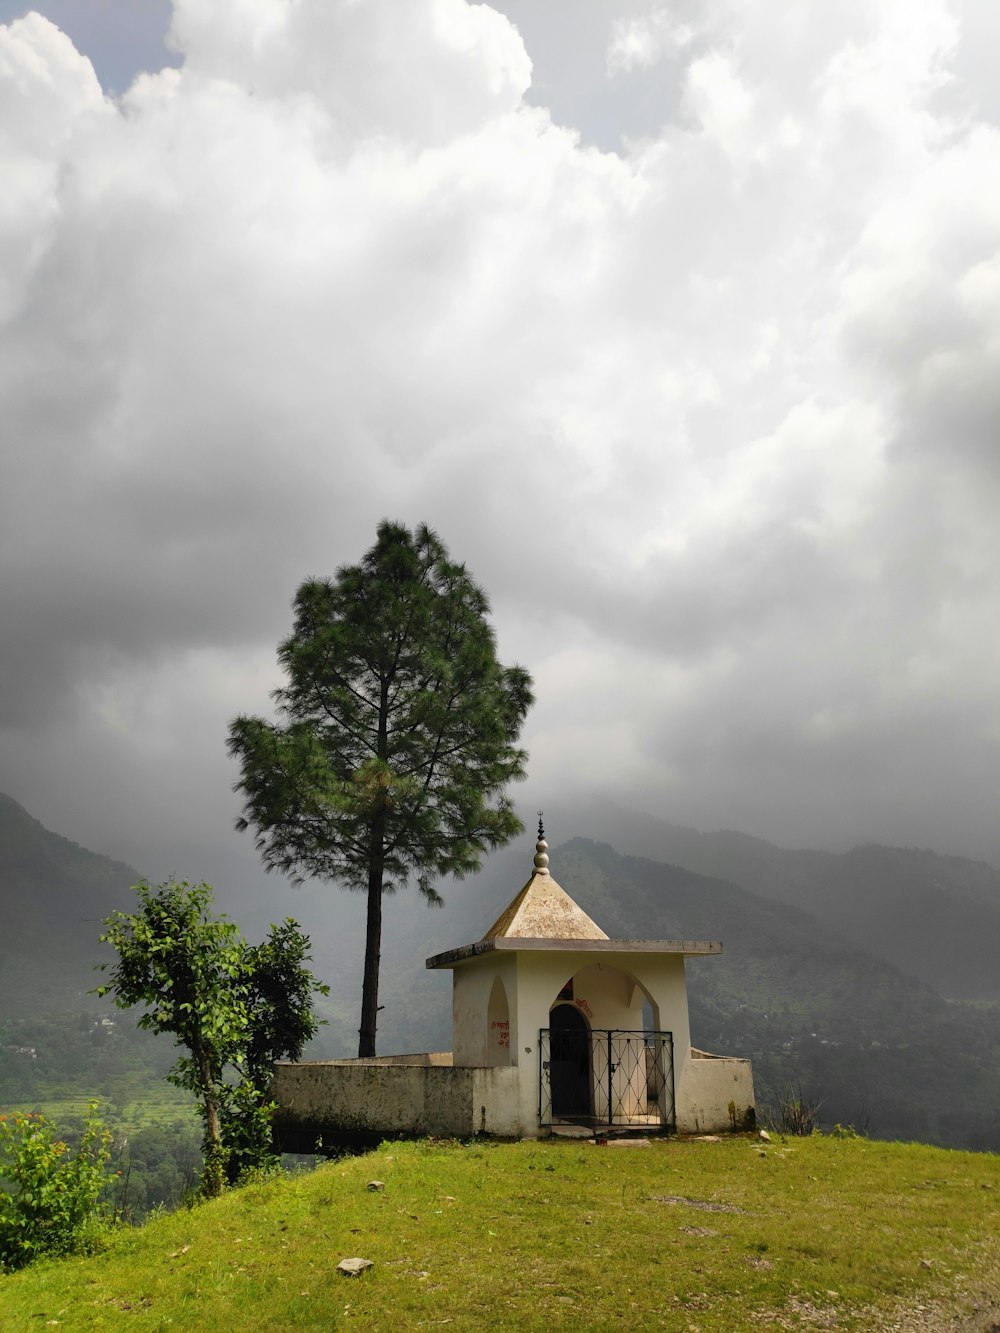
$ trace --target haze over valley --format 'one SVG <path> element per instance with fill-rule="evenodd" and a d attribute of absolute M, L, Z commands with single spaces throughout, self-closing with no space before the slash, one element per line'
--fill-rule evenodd
<path fill-rule="evenodd" d="M 722 938 L 724 955 L 688 963 L 693 1042 L 715 1051 L 752 1057 L 759 1102 L 773 1105 L 793 1085 L 818 1104 L 824 1124 L 849 1123 L 876 1135 L 998 1150 L 1000 1143 L 995 1107 L 1000 1091 L 1000 1007 L 995 969 L 988 966 L 1000 938 L 1000 874 L 982 863 L 872 845 L 840 858 L 753 843 L 757 864 L 770 863 L 770 888 L 736 882 L 736 862 L 754 869 L 742 835 L 700 833 L 607 810 L 599 834 L 647 854 L 640 857 L 578 833 L 569 812 L 552 811 L 571 836 L 552 845 L 553 874 L 610 935 L 625 938 Z M 130 909 L 132 869 L 93 854 L 47 831 L 7 797 L 0 800 L 0 899 L 5 903 L 0 939 L 0 1007 L 6 1018 L 0 1068 L 8 1102 L 58 1087 L 107 1096 L 154 1087 L 173 1055 L 168 1042 L 134 1034 L 134 1018 L 93 997 L 101 918 L 116 908 Z M 379 1047 L 381 1053 L 449 1048 L 452 1000 L 446 978 L 423 970 L 426 956 L 477 939 L 530 874 L 532 839 L 526 834 L 464 883 L 443 885 L 445 908 L 429 908 L 409 889 L 386 900 Z M 269 922 L 293 914 L 313 938 L 314 970 L 332 989 L 322 1008 L 327 1024 L 306 1054 L 318 1059 L 355 1053 L 364 938 L 363 898 L 319 884 L 296 890 L 274 877 L 266 895 L 220 884 L 217 898 L 251 941 L 264 937 Z M 839 902 L 863 895 L 872 923 L 894 912 L 908 895 L 921 902 L 922 914 L 900 914 L 897 932 L 866 928 L 863 944 L 842 931 Z M 966 923 L 968 952 L 940 950 L 940 922 L 952 915 Z M 697 873 L 689 863 L 708 858 L 733 868 L 725 879 Z M 94 1051 L 78 1060 L 83 1014 Z M 937 958 L 934 986 L 918 964 L 922 956 Z M 650 857 L 688 849 L 681 865 Z"/>

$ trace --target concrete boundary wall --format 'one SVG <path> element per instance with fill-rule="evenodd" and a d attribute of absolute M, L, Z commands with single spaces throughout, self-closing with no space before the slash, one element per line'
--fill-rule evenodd
<path fill-rule="evenodd" d="M 312 1151 L 319 1138 L 329 1145 L 341 1141 L 430 1136 L 466 1138 L 481 1133 L 504 1137 L 534 1138 L 549 1132 L 538 1124 L 538 1073 L 532 1060 L 522 1070 L 515 1066 L 453 1066 L 450 1053 L 439 1052 L 358 1060 L 277 1063 L 270 1093 L 279 1106 L 274 1119 L 279 1141 L 295 1151 Z M 679 1133 L 721 1132 L 751 1127 L 754 1115 L 754 1093 L 750 1061 L 691 1050 L 675 1087 L 676 1128 Z M 525 1093 L 526 1071 L 530 1077 L 531 1105 Z"/>
<path fill-rule="evenodd" d="M 684 1075 L 677 1090 L 676 1111 L 678 1131 L 684 1133 L 711 1133 L 752 1127 L 755 1117 L 755 1105 L 751 1061 L 744 1059 L 713 1055 L 692 1049 L 690 1058 L 685 1064 Z"/>
<path fill-rule="evenodd" d="M 280 1138 L 310 1141 L 372 1136 L 443 1136 L 466 1137 L 482 1132 L 503 1136 L 519 1136 L 524 1130 L 518 1119 L 518 1071 L 515 1067 L 457 1068 L 442 1062 L 409 1063 L 426 1057 L 411 1057 L 399 1064 L 400 1057 L 390 1057 L 385 1061 L 361 1061 L 282 1063 L 276 1064 L 271 1094 L 280 1107 L 274 1120 Z"/>

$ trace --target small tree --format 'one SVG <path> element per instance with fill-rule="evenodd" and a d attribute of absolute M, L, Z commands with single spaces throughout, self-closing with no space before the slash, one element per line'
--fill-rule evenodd
<path fill-rule="evenodd" d="M 249 949 L 232 922 L 211 912 L 212 890 L 208 885 L 170 882 L 160 885 L 138 884 L 139 910 L 133 914 L 117 912 L 107 919 L 101 939 L 118 951 L 118 961 L 111 966 L 111 982 L 96 989 L 99 995 L 111 994 L 119 1008 L 146 1005 L 138 1026 L 160 1033 L 170 1033 L 188 1053 L 177 1059 L 168 1079 L 197 1095 L 205 1133 L 202 1191 L 210 1197 L 219 1193 L 227 1176 L 235 1178 L 234 1168 L 259 1163 L 270 1150 L 270 1068 L 276 1058 L 297 1058 L 318 1026 L 312 1010 L 312 993 L 328 993 L 303 966 L 310 943 L 292 919 L 273 927 L 266 943 Z"/>
<path fill-rule="evenodd" d="M 329 994 L 329 986 L 319 985 L 304 965 L 309 959 L 310 942 L 291 918 L 278 925 L 273 925 L 265 942 L 245 949 L 244 1001 L 248 1017 L 247 1040 L 234 1064 L 241 1078 L 223 1107 L 223 1135 L 227 1151 L 226 1166 L 228 1180 L 236 1182 L 245 1171 L 265 1164 L 271 1157 L 271 1108 L 269 1090 L 274 1062 L 282 1058 L 297 1059 L 318 1028 L 312 1007 L 312 992 Z"/>
<path fill-rule="evenodd" d="M 532 696 L 528 672 L 498 663 L 486 596 L 428 528 L 382 522 L 375 543 L 358 565 L 342 567 L 333 580 L 307 580 L 297 591 L 293 632 L 277 652 L 288 682 L 274 692 L 280 722 L 241 715 L 230 724 L 229 751 L 240 761 L 244 813 L 236 827 L 253 828 L 264 865 L 299 880 L 316 876 L 367 893 L 367 925 L 359 1056 L 375 1055 L 383 894 L 404 886 L 411 874 L 428 902 L 441 903 L 431 877 L 450 873 L 459 878 L 479 868 L 482 852 L 508 842 L 522 827 L 506 796 L 507 783 L 524 776 L 525 753 L 515 745 Z"/>

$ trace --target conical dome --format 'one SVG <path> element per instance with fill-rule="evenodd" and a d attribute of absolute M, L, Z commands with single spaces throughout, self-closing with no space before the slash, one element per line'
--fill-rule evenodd
<path fill-rule="evenodd" d="M 552 877 L 548 868 L 548 847 L 540 819 L 532 877 L 484 935 L 480 943 L 500 938 L 605 940 L 609 937 L 571 898 Z"/>

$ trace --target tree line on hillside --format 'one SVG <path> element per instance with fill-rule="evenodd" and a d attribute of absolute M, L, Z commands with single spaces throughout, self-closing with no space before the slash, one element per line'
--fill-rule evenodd
<path fill-rule="evenodd" d="M 1000 1096 L 1000 1013 L 943 1001 L 908 1013 L 903 1005 L 873 1017 L 866 1007 L 875 991 L 863 988 L 843 1010 L 825 1008 L 821 999 L 808 1008 L 791 1008 L 761 986 L 737 1004 L 703 971 L 688 985 L 693 1038 L 714 1051 L 751 1059 L 758 1107 L 777 1107 L 789 1086 L 799 1086 L 817 1109 L 818 1122 L 828 1129 L 840 1123 L 874 1136 L 995 1152 L 1000 1150 L 1000 1125 L 996 1110 Z"/>
<path fill-rule="evenodd" d="M 25 1104 L 54 1098 L 79 1096 L 81 1082 L 85 1080 L 88 1090 L 112 1106 L 120 1106 L 133 1099 L 139 1090 L 167 1074 L 171 1060 L 169 1052 L 129 1021 L 116 1021 L 95 1008 L 66 1013 L 51 1013 L 9 1020 L 0 1026 L 0 1088 L 6 1105 Z"/>

